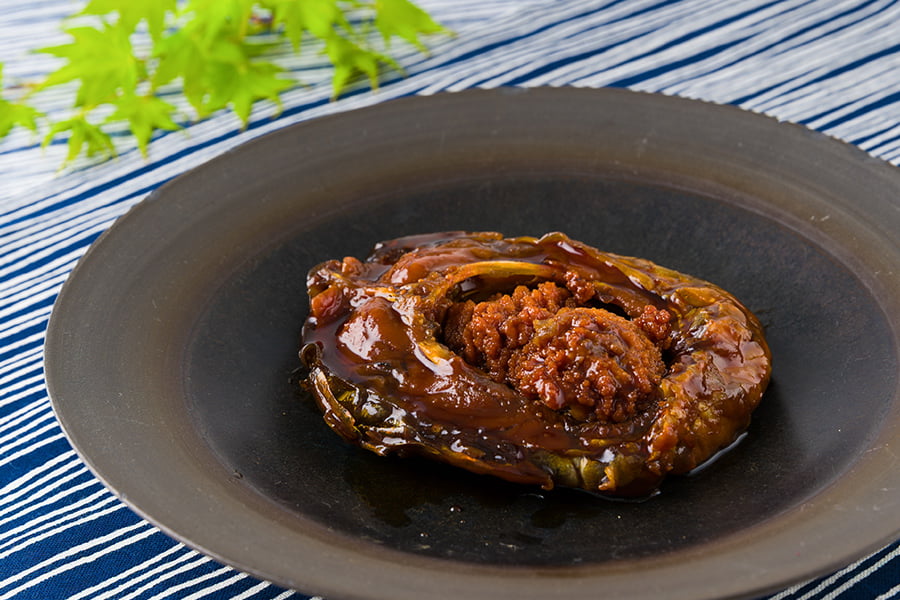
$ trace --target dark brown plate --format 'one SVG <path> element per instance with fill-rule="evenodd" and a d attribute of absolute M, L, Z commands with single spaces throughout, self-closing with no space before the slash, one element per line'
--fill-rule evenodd
<path fill-rule="evenodd" d="M 236 567 L 304 592 L 334 599 L 509 598 L 698 598 L 754 596 L 846 564 L 900 535 L 898 356 L 900 326 L 900 171 L 823 135 L 730 107 L 620 90 L 504 89 L 403 99 L 290 127 L 236 149 L 162 187 L 108 230 L 81 261 L 58 298 L 46 340 L 47 379 L 57 414 L 72 443 L 98 476 L 138 512 L 183 542 Z M 697 474 L 669 480 L 659 496 L 641 503 L 609 502 L 585 493 L 529 489 L 423 461 L 383 459 L 347 445 L 327 429 L 297 380 L 299 331 L 307 310 L 305 271 L 323 259 L 365 255 L 375 242 L 402 235 L 452 229 L 497 230 L 509 235 L 537 235 L 556 229 L 607 251 L 640 256 L 722 285 L 743 300 L 765 323 L 774 358 L 774 378 L 750 430 L 737 446 Z"/>

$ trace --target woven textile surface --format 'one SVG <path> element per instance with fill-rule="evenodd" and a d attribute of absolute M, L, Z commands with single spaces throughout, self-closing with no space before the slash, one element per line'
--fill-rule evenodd
<path fill-rule="evenodd" d="M 246 141 L 288 125 L 405 96 L 504 86 L 620 87 L 730 104 L 805 126 L 850 143 L 883 160 L 900 166 L 900 1 L 755 0 L 608 0 L 422 0 L 419 4 L 456 34 L 429 39 L 430 54 L 399 46 L 394 51 L 406 74 L 388 74 L 377 92 L 361 86 L 332 102 L 329 66 L 314 52 L 277 57 L 306 84 L 285 94 L 281 113 L 261 102 L 245 129 L 232 114 L 221 114 L 157 136 L 146 159 L 119 134 L 120 156 L 107 162 L 80 160 L 59 171 L 66 149 L 62 139 L 43 149 L 31 133 L 19 129 L 0 145 L 0 380 L 0 599 L 80 600 L 185 598 L 269 600 L 306 597 L 225 566 L 177 542 L 132 512 L 95 478 L 70 447 L 52 411 L 43 375 L 43 342 L 52 306 L 64 281 L 93 241 L 122 215 L 165 182 Z M 6 82 L 34 78 L 54 68 L 55 58 L 29 50 L 64 42 L 59 21 L 78 10 L 77 2 L 49 0 L 16 3 L 0 2 L 0 54 Z M 809 600 L 900 597 L 900 545 L 894 544 L 836 572 L 773 595 L 780 600 Z M 43 112 L 65 112 L 64 90 L 42 95 Z"/>

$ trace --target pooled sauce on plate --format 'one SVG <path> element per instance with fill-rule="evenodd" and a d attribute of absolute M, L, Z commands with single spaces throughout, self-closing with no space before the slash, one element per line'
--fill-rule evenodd
<path fill-rule="evenodd" d="M 540 237 L 503 238 L 502 234 L 453 232 L 406 237 L 378 244 L 365 262 L 352 257 L 324 262 L 309 273 L 310 315 L 304 327 L 301 355 L 311 372 L 307 381 L 330 427 L 347 440 L 379 454 L 422 454 L 473 471 L 550 489 L 557 484 L 615 496 L 644 496 L 658 487 L 665 475 L 689 472 L 735 440 L 745 430 L 767 384 L 771 368 L 770 354 L 757 319 L 730 294 L 711 284 L 640 259 L 605 253 L 556 232 Z"/>

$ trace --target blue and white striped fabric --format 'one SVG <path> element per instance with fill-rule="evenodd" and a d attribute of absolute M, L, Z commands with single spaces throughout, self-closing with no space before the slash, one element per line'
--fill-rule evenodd
<path fill-rule="evenodd" d="M 132 206 L 164 182 L 244 141 L 290 124 L 399 97 L 478 87 L 560 85 L 625 87 L 733 104 L 802 124 L 850 142 L 889 162 L 900 165 L 900 3 L 895 0 L 421 0 L 420 4 L 457 35 L 433 40 L 430 56 L 396 47 L 408 77 L 393 76 L 376 92 L 361 88 L 331 103 L 330 72 L 314 52 L 278 57 L 305 85 L 284 95 L 284 111 L 273 120 L 271 107 L 259 106 L 245 131 L 233 116 L 224 114 L 159 137 L 146 160 L 123 144 L 119 158 L 98 165 L 84 160 L 58 173 L 65 150 L 62 140 L 43 151 L 30 133 L 19 131 L 0 145 L 0 478 L 0 599 L 143 600 L 170 598 L 271 600 L 302 596 L 225 567 L 171 539 L 124 507 L 78 460 L 53 416 L 43 377 L 42 348 L 49 315 L 60 286 L 92 241 Z M 35 78 L 53 68 L 55 58 L 28 53 L 31 48 L 62 42 L 59 21 L 80 7 L 69 0 L 6 1 L 0 5 L 0 53 L 6 84 Z M 775 594 L 778 600 L 900 597 L 900 546 L 894 544 L 831 575 Z M 65 111 L 63 92 L 48 92 L 42 99 L 44 112 Z"/>

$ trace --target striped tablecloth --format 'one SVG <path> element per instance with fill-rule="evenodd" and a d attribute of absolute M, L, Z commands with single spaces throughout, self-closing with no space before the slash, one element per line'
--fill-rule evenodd
<path fill-rule="evenodd" d="M 118 159 L 100 163 L 80 161 L 59 172 L 65 150 L 64 139 L 43 150 L 29 132 L 19 131 L 0 145 L 0 479 L 0 599 L 264 599 L 305 597 L 222 565 L 172 539 L 130 511 L 88 471 L 68 443 L 54 417 L 43 378 L 42 348 L 51 308 L 63 282 L 89 245 L 120 216 L 162 183 L 250 139 L 293 123 L 409 95 L 495 86 L 616 86 L 727 103 L 805 125 L 849 142 L 891 163 L 900 164 L 900 4 L 894 0 L 423 0 L 419 3 L 457 35 L 432 40 L 430 56 L 397 46 L 396 53 L 408 76 L 390 76 L 376 93 L 361 87 L 332 103 L 329 70 L 314 53 L 279 57 L 306 85 L 284 95 L 284 111 L 273 120 L 270 107 L 259 106 L 245 131 L 231 114 L 217 115 L 154 141 L 148 160 L 123 144 Z M 4 1 L 0 6 L 0 52 L 6 83 L 34 78 L 54 67 L 53 57 L 28 53 L 31 48 L 65 42 L 59 31 L 60 20 L 80 7 L 69 0 Z M 900 546 L 894 544 L 835 573 L 775 594 L 777 599 L 900 598 Z M 49 93 L 43 99 L 45 112 L 64 111 L 66 99 Z"/>

